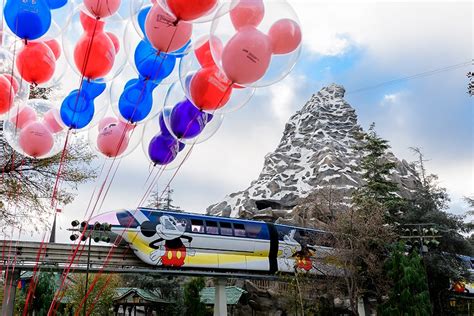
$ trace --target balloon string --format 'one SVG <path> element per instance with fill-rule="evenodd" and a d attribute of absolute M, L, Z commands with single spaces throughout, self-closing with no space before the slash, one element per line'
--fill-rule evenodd
<path fill-rule="evenodd" d="M 73 122 L 77 111 L 77 107 L 79 102 L 79 99 L 82 89 L 85 75 L 84 75 L 89 59 L 92 48 L 92 44 L 94 39 L 97 27 L 98 21 L 96 18 L 94 25 L 93 33 L 87 46 L 86 52 L 85 59 L 82 66 L 81 73 L 81 78 L 75 102 L 73 114 L 71 122 Z M 62 167 L 64 162 L 65 154 L 67 150 L 68 140 L 70 134 L 71 126 L 68 130 L 62 152 L 60 162 L 56 176 L 51 202 L 51 206 L 53 207 L 55 202 L 56 195 L 59 183 Z"/>
<path fill-rule="evenodd" d="M 94 279 L 85 298 L 84 297 L 82 301 L 78 308 L 79 311 L 85 302 L 86 301 L 88 296 L 93 289 L 98 279 L 97 279 L 103 269 L 106 265 L 106 263 L 105 263 L 99 273 Z M 159 67 L 156 72 L 156 76 L 158 76 L 159 71 L 161 68 L 163 64 L 165 59 L 167 58 L 167 54 L 164 55 L 162 59 Z M 177 29 L 175 27 L 175 29 L 169 43 L 167 48 L 166 51 L 168 51 L 176 34 Z M 143 92 L 144 94 L 146 82 L 150 79 L 146 77 L 144 87 L 142 88 L 142 92 L 139 97 L 138 100 L 142 99 L 141 98 Z M 120 148 L 122 142 L 125 135 L 126 129 L 124 129 L 120 143 L 118 148 Z M 132 115 L 136 112 L 136 108 L 138 107 L 139 103 L 137 102 Z M 112 181 L 111 180 L 108 188 L 107 193 L 112 183 Z M 156 60 L 160 52 L 158 52 L 157 57 L 156 57 L 154 62 L 156 62 Z M 131 119 L 127 122 L 131 123 Z M 117 168 L 114 173 L 115 176 L 115 172 L 119 169 Z M 78 312 L 76 312 L 76 315 L 78 315 Z M 105 197 L 105 195 L 103 200 L 104 202 Z M 114 162 L 115 160 L 116 156 L 115 158 L 114 156 Z M 130 222 L 130 226 L 131 224 L 133 222 Z"/>
<path fill-rule="evenodd" d="M 56 310 L 56 303 L 61 301 L 66 293 L 66 291 L 61 291 L 58 289 L 55 293 L 47 314 L 48 316 L 50 315 L 54 315 Z M 79 253 L 79 257 L 81 257 L 83 252 L 85 248 L 86 242 L 84 241 L 85 242 L 81 244 L 81 240 L 79 237 L 78 240 L 77 246 L 80 248 Z M 71 258 L 74 253 L 74 246 L 72 246 L 70 254 Z M 68 285 L 71 281 L 66 278 L 66 283 L 65 281 L 64 285 Z M 74 266 L 69 273 L 74 273 L 74 272 L 76 268 Z M 65 279 L 64 278 L 64 274 L 62 272 L 61 276 L 61 280 Z M 63 283 L 60 284 L 63 285 Z"/>
<path fill-rule="evenodd" d="M 98 186 L 98 181 L 96 181 L 93 191 L 89 200 L 88 204 L 84 213 L 83 218 L 86 218 L 92 204 L 92 201 L 95 194 L 97 190 Z M 101 167 L 98 175 L 97 178 L 100 179 L 102 175 L 104 169 L 107 162 L 105 159 Z"/>
<path fill-rule="evenodd" d="M 58 171 L 56 175 L 55 183 L 53 189 L 52 197 L 51 202 L 51 207 L 54 208 L 57 201 L 56 198 L 57 192 L 58 194 L 58 189 L 61 175 L 65 160 L 67 153 L 67 147 L 71 129 L 68 129 L 66 136 L 66 137 L 61 155 L 58 168 Z"/>
<path fill-rule="evenodd" d="M 85 247 L 85 241 L 84 239 L 84 243 L 81 244 L 82 240 L 82 235 L 81 237 L 77 239 L 77 244 L 73 245 L 71 248 L 71 250 L 68 258 L 68 262 L 76 252 L 76 251 L 75 247 L 79 248 L 79 258 L 81 257 Z M 61 301 L 65 294 L 65 291 L 61 291 L 58 289 L 55 293 L 55 294 L 52 301 L 47 315 L 50 315 L 54 310 L 57 301 Z M 74 274 L 75 268 L 75 267 L 73 267 L 70 272 Z M 63 280 L 64 272 L 64 270 L 61 274 L 61 280 Z M 66 278 L 66 285 L 68 280 Z M 63 285 L 63 283 L 60 284 Z"/>
<path fill-rule="evenodd" d="M 23 316 L 27 316 L 28 312 L 28 309 L 30 301 L 35 291 L 37 282 L 37 274 L 38 272 L 39 262 L 41 259 L 41 254 L 43 251 L 43 247 L 45 247 L 45 243 L 46 231 L 43 235 L 42 241 L 36 257 L 36 263 L 33 270 L 33 274 L 31 279 L 30 284 L 26 298 L 24 308 L 22 315 Z"/>
<path fill-rule="evenodd" d="M 202 134 L 199 134 L 195 139 L 191 146 L 190 150 L 187 152 L 184 158 L 180 163 L 174 173 L 165 187 L 159 199 L 161 199 L 166 191 L 169 187 L 177 174 L 184 163 L 189 157 L 195 145 Z M 235 82 L 231 82 L 230 85 L 228 85 L 221 98 L 217 104 L 216 108 L 212 111 L 211 115 L 213 115 L 225 97 L 227 93 L 234 83 Z M 190 127 L 192 122 L 201 114 L 196 114 L 194 118 L 188 124 L 184 134 L 185 135 Z"/>
<path fill-rule="evenodd" d="M 25 160 L 24 157 L 21 161 L 20 166 L 18 170 L 20 177 L 19 182 L 19 186 L 16 191 L 16 194 L 14 195 L 15 201 L 15 211 L 13 216 L 16 218 L 18 209 L 18 200 L 20 196 L 21 190 L 22 176 L 23 178 L 22 166 L 23 168 Z M 15 254 L 13 259 L 13 263 L 10 267 L 12 276 L 13 276 L 16 266 L 17 259 L 18 257 L 18 251 L 15 251 Z M 4 293 L 7 293 L 7 301 L 10 301 L 11 287 L 13 284 L 13 278 L 10 278 L 10 283 L 7 291 L 6 292 L 4 288 Z M 12 228 L 10 244 L 9 256 L 11 255 L 10 252 L 13 238 L 14 234 L 14 226 L 12 226 Z M 18 244 L 21 233 L 21 228 L 22 226 L 20 224 L 19 234 L 18 238 L 15 243 L 15 249 L 17 249 Z M 8 282 L 5 282 L 5 286 L 6 286 Z M 10 262 L 10 257 L 9 260 Z"/>
<path fill-rule="evenodd" d="M 92 312 L 101 295 L 102 295 L 105 289 L 108 285 L 113 275 L 111 274 L 110 273 L 107 277 L 106 281 L 104 283 L 101 288 L 100 288 L 98 293 L 92 302 L 88 310 L 87 311 L 86 316 L 89 316 Z"/>
<path fill-rule="evenodd" d="M 0 46 L 3 46 L 4 28 L 4 14 L 1 14 L 0 27 Z M 5 4 L 5 0 L 2 0 L 2 13 L 4 10 Z"/>

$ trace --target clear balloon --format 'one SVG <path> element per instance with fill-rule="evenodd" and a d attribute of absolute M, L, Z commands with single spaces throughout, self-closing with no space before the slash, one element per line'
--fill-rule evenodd
<path fill-rule="evenodd" d="M 136 15 L 132 17 L 132 24 L 136 31 L 136 36 L 138 40 L 135 38 L 133 48 L 134 50 L 138 42 L 142 40 L 149 43 L 155 50 L 164 52 L 168 55 L 173 55 L 178 58 L 192 50 L 192 44 L 196 36 L 203 33 L 208 34 L 209 32 L 209 27 L 205 25 L 192 25 L 192 31 L 187 41 L 183 42 L 181 46 L 177 43 L 178 39 L 173 29 L 171 34 L 169 30 L 156 30 L 152 33 L 156 35 L 150 41 L 146 31 L 146 24 L 147 18 L 152 7 L 148 2 L 145 3 L 141 0 L 131 0 L 131 11 L 136 13 Z M 178 30 L 183 30 L 183 24 L 188 31 L 190 24 L 186 22 L 181 22 L 180 27 L 173 28 L 178 32 Z M 173 15 L 167 11 L 164 15 L 170 19 L 176 19 Z M 163 28 L 164 24 L 164 19 L 157 25 Z M 162 4 L 159 4 L 158 11 L 162 13 Z M 156 47 L 161 47 L 161 49 L 157 49 Z M 135 37 L 127 35 L 127 37 Z M 170 36 L 167 38 L 164 36 Z"/>
<path fill-rule="evenodd" d="M 141 137 L 143 133 L 143 125 L 130 124 L 117 118 L 108 111 L 108 114 L 99 121 L 98 125 L 88 131 L 89 144 L 96 152 L 107 158 L 121 158 L 133 152 L 137 148 L 141 141 Z"/>
<path fill-rule="evenodd" d="M 211 28 L 211 38 L 216 38 L 220 41 L 215 40 L 211 41 L 211 52 L 217 65 L 233 83 L 249 87 L 262 87 L 271 85 L 283 79 L 292 70 L 301 52 L 301 32 L 299 20 L 292 6 L 285 0 L 263 2 L 262 0 L 238 0 L 224 3 L 216 13 L 217 17 L 213 20 Z M 229 15 L 223 15 L 219 13 L 222 9 L 223 12 L 229 11 Z M 223 48 L 219 45 L 221 41 Z"/>
<path fill-rule="evenodd" d="M 11 0 L 7 0 L 4 9 L 5 22 L 13 33 L 22 39 L 33 40 L 41 37 L 48 31 L 52 21 L 51 12 L 52 8 L 47 0 L 30 0 L 23 1 Z"/>
<path fill-rule="evenodd" d="M 159 119 L 162 133 L 171 135 L 182 143 L 189 144 L 201 143 L 207 140 L 215 134 L 222 124 L 224 117 L 223 113 L 216 113 L 212 114 L 199 109 L 191 102 L 186 97 L 182 90 L 181 86 L 175 82 L 170 88 L 167 94 L 164 107 Z"/>
<path fill-rule="evenodd" d="M 16 112 L 18 106 L 23 105 L 25 101 L 29 98 L 30 87 L 28 83 L 21 79 L 13 64 L 13 56 L 10 51 L 4 48 L 0 48 L 0 120 L 8 119 L 11 114 L 10 113 Z M 9 36 L 3 36 L 6 43 L 16 42 Z"/>
<path fill-rule="evenodd" d="M 219 47 L 219 39 L 206 37 L 198 40 L 195 50 L 182 58 L 180 63 L 179 74 L 181 85 L 185 95 L 195 106 L 202 110 L 212 114 L 223 113 L 229 113 L 238 110 L 248 102 L 254 94 L 255 88 L 245 88 L 232 83 L 226 76 L 223 71 L 215 65 L 211 52 L 209 43 L 215 41 L 215 46 Z"/>
<path fill-rule="evenodd" d="M 181 56 L 175 53 L 171 54 L 160 53 L 147 41 L 142 39 L 133 29 L 132 23 L 128 23 L 124 40 L 124 44 L 129 63 L 133 68 L 137 75 L 144 77 L 158 84 L 162 83 L 167 84 L 174 82 L 178 80 L 178 62 L 177 58 Z"/>
<path fill-rule="evenodd" d="M 127 81 L 122 81 L 116 80 L 111 83 L 109 99 L 116 117 L 122 120 L 141 124 L 156 116 L 158 112 L 162 109 L 168 88 L 168 86 L 163 84 L 157 85 L 154 81 L 136 78 L 136 74 L 129 66 L 124 72 L 124 77 L 129 78 L 134 78 Z"/>
<path fill-rule="evenodd" d="M 158 2 L 154 2 L 152 7 L 146 16 L 145 25 L 145 33 L 148 40 L 154 48 L 161 52 L 169 53 L 178 50 L 187 44 L 191 37 L 193 29 L 192 24 L 183 20 L 179 20 L 176 16 L 165 10 Z"/>
<path fill-rule="evenodd" d="M 116 13 L 119 9 L 122 0 L 84 0 L 83 2 L 85 7 L 90 14 L 96 18 L 105 18 L 110 16 Z"/>
<path fill-rule="evenodd" d="M 79 130 L 93 127 L 92 121 L 100 119 L 103 112 L 102 108 L 106 108 L 106 103 L 100 102 L 96 102 L 97 98 L 102 95 L 107 96 L 104 92 L 106 88 L 106 84 L 84 80 L 81 85 L 80 89 L 76 89 L 70 92 L 63 100 L 60 107 L 60 117 L 64 125 L 71 129 Z"/>
<path fill-rule="evenodd" d="M 126 51 L 123 48 L 122 38 L 126 27 L 126 22 L 116 13 L 109 17 L 104 21 L 97 19 L 90 15 L 84 6 L 79 6 L 72 15 L 67 29 L 62 38 L 63 48 L 66 59 L 72 69 L 80 76 L 92 80 L 99 80 L 102 82 L 108 82 L 114 79 L 122 72 L 126 65 L 127 61 Z"/>
<path fill-rule="evenodd" d="M 59 153 L 63 148 L 66 135 L 66 129 L 61 125 L 54 114 L 55 106 L 49 101 L 41 99 L 29 99 L 24 107 L 19 109 L 17 114 L 8 120 L 5 120 L 3 125 L 5 139 L 13 149 L 23 155 L 33 158 L 41 159 L 51 157 Z M 51 125 L 54 118 L 54 126 Z"/>

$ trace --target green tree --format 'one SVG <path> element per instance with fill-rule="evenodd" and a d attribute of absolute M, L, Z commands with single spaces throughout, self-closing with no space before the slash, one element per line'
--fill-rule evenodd
<path fill-rule="evenodd" d="M 49 308 L 54 296 L 57 285 L 57 281 L 58 279 L 56 274 L 52 272 L 40 272 L 38 276 L 35 290 L 31 303 L 28 308 L 30 312 L 34 312 L 36 315 L 43 316 L 47 315 Z M 17 290 L 15 301 L 15 309 L 20 315 L 24 308 L 27 292 L 28 294 L 29 284 L 25 289 Z"/>
<path fill-rule="evenodd" d="M 3 135 L 3 122 L 0 121 L 0 166 L 2 174 L 0 189 L 0 223 L 5 227 L 22 225 L 23 229 L 32 228 L 38 230 L 44 229 L 42 224 L 47 223 L 51 210 L 50 204 L 61 159 L 61 154 L 45 159 L 38 160 L 25 157 L 15 152 L 9 145 Z M 96 177 L 96 171 L 91 165 L 95 157 L 91 151 L 86 140 L 79 138 L 73 138 L 68 146 L 61 174 L 61 187 L 57 194 L 57 200 L 60 205 L 71 203 L 74 197 L 74 192 L 79 184 L 89 181 Z M 38 98 L 49 99 L 55 91 L 48 89 L 33 88 L 30 94 L 30 98 Z"/>
<path fill-rule="evenodd" d="M 118 275 L 108 274 L 110 275 L 101 274 L 93 289 L 89 295 L 87 300 L 86 309 L 88 311 L 92 308 L 88 315 L 95 316 L 102 316 L 113 315 L 113 299 L 115 294 L 115 290 L 120 283 L 120 279 Z M 66 290 L 65 296 L 69 302 L 67 309 L 76 312 L 79 307 L 81 309 L 85 307 L 81 303 L 84 297 L 86 281 L 86 274 L 77 274 L 70 277 L 73 279 L 72 283 Z M 90 273 L 89 278 L 88 287 L 90 287 L 96 275 Z"/>
<path fill-rule="evenodd" d="M 406 254 L 404 250 L 404 243 L 399 243 L 394 248 L 386 264 L 387 275 L 393 283 L 389 293 L 389 300 L 381 306 L 381 316 L 399 316 L 403 315 L 422 316 L 427 316 L 431 315 L 431 306 L 427 282 L 426 275 L 421 258 L 416 251 Z"/>
<path fill-rule="evenodd" d="M 205 287 L 205 283 L 204 278 L 200 277 L 196 277 L 191 279 L 188 283 L 185 284 L 184 291 L 184 297 L 185 315 L 190 316 L 201 316 L 208 315 L 205 305 L 201 302 L 200 297 L 200 291 Z"/>
<path fill-rule="evenodd" d="M 438 185 L 436 175 L 428 173 L 425 167 L 425 159 L 420 149 L 416 148 L 411 148 L 417 156 L 417 160 L 414 164 L 420 180 L 415 187 L 411 199 L 407 201 L 405 210 L 400 220 L 400 224 L 432 224 L 437 228 L 439 237 L 438 240 L 441 243 L 435 248 L 431 248 L 423 256 L 427 274 L 431 300 L 434 307 L 434 315 L 443 315 L 443 302 L 447 299 L 446 295 L 450 286 L 453 281 L 464 280 L 467 276 L 467 272 L 466 268 L 459 259 L 457 255 L 473 255 L 473 249 L 471 243 L 462 235 L 469 232 L 471 228 L 470 225 L 465 223 L 462 216 L 458 216 L 447 212 L 449 197 L 445 189 Z"/>
<path fill-rule="evenodd" d="M 390 179 L 390 173 L 396 166 L 395 162 L 387 160 L 387 154 L 390 146 L 387 140 L 382 139 L 376 132 L 374 122 L 370 127 L 368 133 L 361 133 L 356 136 L 361 140 L 362 144 L 356 148 L 362 156 L 361 163 L 359 168 L 362 172 L 362 178 L 365 184 L 354 192 L 353 197 L 353 202 L 362 208 L 367 201 L 371 204 L 375 202 L 386 208 L 388 220 L 392 222 L 398 217 L 402 208 L 403 201 L 397 192 L 399 191 L 397 184 Z"/>

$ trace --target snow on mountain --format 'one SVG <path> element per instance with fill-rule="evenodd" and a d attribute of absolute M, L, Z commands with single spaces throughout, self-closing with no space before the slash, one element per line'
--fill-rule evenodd
<path fill-rule="evenodd" d="M 276 210 L 290 210 L 303 198 L 313 191 L 331 186 L 332 189 L 349 199 L 351 192 L 362 184 L 361 172 L 356 170 L 361 158 L 359 153 L 354 149 L 360 142 L 354 135 L 364 130 L 358 125 L 356 112 L 344 99 L 345 89 L 341 86 L 333 84 L 322 89 L 309 100 L 300 111 L 293 115 L 287 123 L 280 143 L 275 151 L 266 155 L 262 172 L 256 180 L 252 181 L 247 189 L 229 195 L 221 202 L 208 207 L 208 213 L 217 215 L 234 217 L 258 215 L 259 210 L 270 208 Z M 395 162 L 397 166 L 391 176 L 400 186 L 402 195 L 409 195 L 417 179 L 411 166 L 404 160 L 400 161 L 390 152 L 386 158 Z"/>

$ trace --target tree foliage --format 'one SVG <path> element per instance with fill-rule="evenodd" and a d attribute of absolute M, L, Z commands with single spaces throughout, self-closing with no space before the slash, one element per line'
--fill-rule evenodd
<path fill-rule="evenodd" d="M 102 316 L 113 315 L 113 299 L 115 294 L 115 290 L 120 283 L 120 278 L 118 275 L 110 274 L 109 275 L 101 274 L 98 278 L 98 280 L 87 299 L 86 311 L 92 309 L 88 315 L 95 316 Z M 84 297 L 86 282 L 86 274 L 76 274 L 71 277 L 73 280 L 72 284 L 66 289 L 65 297 L 67 298 L 68 304 L 67 309 L 71 311 L 77 312 L 77 309 L 82 308 L 81 303 Z M 89 288 L 96 275 L 94 274 L 89 274 L 88 288 Z"/>
<path fill-rule="evenodd" d="M 372 125 L 368 133 L 359 135 L 363 144 L 357 148 L 362 156 L 361 163 L 361 170 L 364 184 L 353 193 L 352 200 L 352 205 L 347 211 L 338 213 L 330 229 L 334 233 L 337 261 L 341 266 L 343 273 L 343 281 L 339 281 L 339 287 L 344 289 L 349 298 L 352 311 L 357 315 L 357 307 L 359 298 L 368 297 L 376 298 L 380 303 L 383 295 L 387 293 L 390 284 L 384 273 L 384 263 L 389 253 L 388 247 L 396 239 L 392 226 L 387 224 L 387 220 L 395 215 L 399 216 L 394 211 L 401 203 L 397 185 L 390 180 L 389 174 L 396 165 L 385 158 L 389 147 L 388 142 L 380 138 Z"/>
<path fill-rule="evenodd" d="M 362 173 L 362 178 L 364 181 L 364 185 L 356 190 L 353 196 L 353 202 L 362 206 L 367 201 L 374 202 L 379 204 L 386 208 L 387 216 L 389 221 L 393 221 L 400 215 L 402 207 L 403 201 L 398 193 L 399 191 L 398 185 L 390 179 L 390 175 L 396 166 L 395 162 L 387 160 L 387 154 L 390 147 L 388 141 L 383 139 L 376 133 L 374 124 L 372 124 L 369 129 L 368 133 L 361 133 L 357 135 L 362 144 L 356 147 L 362 157 L 359 168 Z"/>
<path fill-rule="evenodd" d="M 29 312 L 41 316 L 46 316 L 56 291 L 58 278 L 57 279 L 57 275 L 51 272 L 40 272 L 37 281 L 34 295 L 30 305 L 28 306 Z M 24 307 L 27 293 L 30 285 L 25 288 L 17 291 L 15 301 L 15 309 L 19 314 L 23 312 Z"/>
<path fill-rule="evenodd" d="M 393 283 L 390 290 L 388 301 L 381 306 L 382 316 L 398 316 L 402 315 L 425 316 L 431 315 L 431 306 L 427 282 L 426 274 L 423 266 L 422 259 L 416 251 L 406 254 L 403 243 L 399 243 L 394 248 L 386 265 L 387 275 Z"/>
<path fill-rule="evenodd" d="M 200 277 L 196 277 L 191 279 L 188 283 L 185 284 L 184 289 L 184 296 L 185 316 L 203 316 L 208 315 L 205 305 L 201 302 L 200 297 L 200 291 L 205 287 L 205 283 L 204 278 Z"/>
<path fill-rule="evenodd" d="M 443 315 L 443 300 L 446 298 L 451 282 L 459 280 L 465 279 L 467 271 L 463 263 L 459 260 L 458 255 L 472 255 L 473 251 L 472 244 L 462 235 L 471 229 L 469 225 L 465 223 L 462 216 L 452 214 L 447 212 L 449 197 L 445 189 L 438 185 L 436 175 L 428 173 L 425 167 L 425 159 L 420 149 L 412 148 L 418 159 L 414 164 L 420 181 L 415 187 L 411 199 L 407 200 L 405 210 L 400 220 L 401 225 L 406 224 L 432 224 L 438 231 L 439 236 L 438 240 L 440 243 L 438 247 L 429 249 L 423 256 L 427 274 L 431 300 L 434 307 L 434 315 Z"/>
<path fill-rule="evenodd" d="M 0 181 L 0 219 L 3 227 L 18 226 L 22 225 L 23 229 L 41 229 L 51 211 L 50 205 L 62 154 L 46 159 L 32 159 L 16 153 L 7 143 L 3 134 L 3 125 L 0 121 L 0 166 L 2 174 Z M 88 147 L 87 142 L 80 138 L 76 138 L 68 145 L 61 173 L 61 187 L 57 194 L 58 205 L 64 205 L 72 202 L 74 195 L 73 191 L 77 189 L 78 185 L 96 177 L 96 171 L 91 165 L 95 157 Z M 36 88 L 29 97 L 38 97 L 47 99 L 51 94 L 50 90 Z"/>

